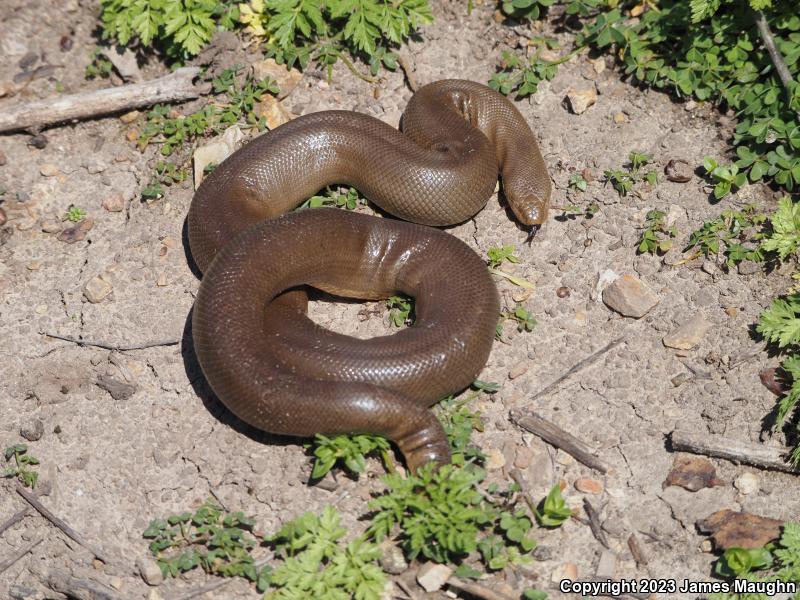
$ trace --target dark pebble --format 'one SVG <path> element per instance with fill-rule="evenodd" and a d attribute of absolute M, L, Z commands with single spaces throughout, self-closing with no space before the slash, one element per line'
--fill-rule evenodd
<path fill-rule="evenodd" d="M 30 51 L 22 57 L 18 63 L 19 68 L 26 70 L 31 66 L 37 62 L 38 58 L 38 54 L 34 51 Z"/>
<path fill-rule="evenodd" d="M 690 164 L 685 159 L 671 159 L 665 167 L 665 173 L 668 180 L 674 182 L 685 183 L 691 180 L 693 173 Z"/>
<path fill-rule="evenodd" d="M 19 202 L 26 202 L 30 201 L 30 196 L 27 192 L 23 191 L 19 191 L 16 193 L 16 197 Z"/>
<path fill-rule="evenodd" d="M 47 145 L 49 140 L 44 134 L 39 134 L 34 136 L 28 140 L 28 145 L 34 147 L 38 149 L 44 149 Z"/>
<path fill-rule="evenodd" d="M 549 546 L 540 545 L 535 548 L 531 553 L 533 558 L 538 561 L 548 561 L 553 559 L 554 553 L 553 548 Z"/>
<path fill-rule="evenodd" d="M 42 421 L 37 418 L 22 426 L 20 430 L 20 435 L 27 440 L 32 442 L 37 441 L 43 436 L 44 430 L 44 425 Z"/>
<path fill-rule="evenodd" d="M 556 295 L 560 298 L 566 298 L 570 296 L 570 289 L 567 287 L 563 286 L 556 289 Z"/>
<path fill-rule="evenodd" d="M 62 52 L 67 52 L 72 49 L 74 43 L 73 38 L 69 35 L 63 35 L 60 39 L 59 45 Z"/>

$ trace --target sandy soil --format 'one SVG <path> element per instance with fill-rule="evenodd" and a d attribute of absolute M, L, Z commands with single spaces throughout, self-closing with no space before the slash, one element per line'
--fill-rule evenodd
<path fill-rule="evenodd" d="M 573 488 L 576 479 L 587 476 L 602 481 L 603 493 L 593 497 L 616 560 L 614 578 L 649 577 L 710 580 L 713 556 L 693 523 L 719 509 L 732 508 L 784 520 L 800 513 L 796 477 L 714 461 L 723 484 L 694 493 L 662 484 L 674 460 L 665 438 L 674 429 L 751 441 L 763 439 L 762 422 L 775 400 L 759 383 L 758 370 L 773 363 L 752 333 L 752 325 L 767 302 L 786 285 L 788 273 L 765 274 L 757 269 L 726 270 L 703 259 L 673 267 L 690 232 L 724 208 L 752 202 L 765 211 L 776 203 L 771 190 L 754 185 L 714 206 L 701 176 L 683 184 L 666 181 L 624 198 L 600 182 L 603 170 L 622 166 L 631 150 L 647 151 L 661 170 L 671 157 L 700 166 L 705 155 L 723 156 L 732 120 L 704 106 L 674 102 L 666 95 L 640 90 L 621 80 L 610 61 L 599 75 L 585 55 L 564 64 L 553 81 L 518 106 L 537 133 L 555 185 L 554 203 L 600 204 L 594 219 L 552 217 L 530 246 L 495 198 L 472 222 L 449 230 L 484 256 L 488 247 L 514 243 L 521 258 L 515 273 L 536 283 L 536 293 L 524 302 L 539 323 L 533 332 L 520 334 L 507 326 L 504 343 L 496 343 L 481 379 L 502 383 L 499 393 L 475 401 L 486 417 L 486 430 L 474 439 L 492 458 L 494 480 L 505 482 L 512 463 L 521 464 L 536 499 L 561 479 L 567 483 L 569 504 L 580 508 L 584 495 Z M 22 442 L 21 430 L 33 431 L 30 449 L 40 460 L 45 504 L 109 556 L 109 563 L 100 562 L 33 512 L 0 536 L 0 561 L 31 541 L 44 538 L 31 554 L 0 575 L 0 596 L 19 598 L 63 597 L 47 589 L 47 577 L 61 572 L 107 584 L 122 598 L 175 598 L 207 581 L 200 571 L 151 589 L 140 577 L 135 562 L 149 551 L 140 534 L 152 518 L 184 510 L 213 493 L 229 507 L 255 516 L 265 532 L 291 517 L 334 503 L 354 529 L 371 492 L 380 489 L 380 466 L 374 462 L 358 481 L 339 474 L 334 492 L 306 485 L 311 460 L 297 440 L 273 440 L 240 425 L 209 396 L 184 333 L 199 279 L 188 269 L 183 224 L 193 192 L 189 184 L 172 186 L 164 199 L 146 204 L 139 196 L 158 158 L 154 147 L 141 153 L 124 137 L 129 126 L 114 117 L 48 129 L 45 149 L 32 148 L 27 134 L 0 136 L 0 148 L 7 158 L 0 172 L 8 221 L 0 245 L 0 446 Z M 27 53 L 55 67 L 50 76 L 36 78 L 6 102 L 57 96 L 57 80 L 66 93 L 109 85 L 83 80 L 98 10 L 93 3 L 8 0 L 0 6 L 0 82 L 11 81 Z M 479 4 L 468 17 L 464 2 L 433 3 L 436 20 L 407 49 L 420 83 L 456 76 L 486 83 L 501 51 L 526 39 L 493 19 L 493 7 Z M 387 73 L 377 85 L 366 84 L 337 64 L 331 85 L 311 69 L 284 103 L 295 115 L 333 108 L 360 110 L 396 125 L 411 94 L 401 73 Z M 565 563 L 575 563 L 580 577 L 594 576 L 602 549 L 585 524 L 573 520 L 556 530 L 535 532 L 541 549 L 531 567 L 538 581 L 508 579 L 514 589 L 535 585 L 559 599 L 556 580 Z M 587 442 L 611 468 L 604 477 L 509 423 L 509 410 L 533 410 Z M 599 271 L 634 274 L 655 291 L 661 302 L 641 320 L 621 317 L 593 298 Z M 363 305 L 320 301 L 311 306 L 314 319 L 337 330 L 363 336 L 391 331 L 382 303 L 368 321 L 358 318 Z M 635 253 L 645 213 L 654 207 L 671 214 L 678 230 L 676 249 L 662 258 Z M 71 203 L 86 209 L 95 224 L 83 241 L 68 245 L 42 230 L 42 223 L 60 219 Z M 700 311 L 713 325 L 696 348 L 685 352 L 666 349 L 661 338 Z M 583 358 L 622 335 L 627 341 L 532 405 L 527 399 Z M 48 339 L 41 331 L 122 345 L 174 338 L 181 344 L 119 352 Z M 597 87 L 598 102 L 582 115 L 571 114 L 562 103 L 568 90 Z M 0 481 L 0 522 L 25 506 L 9 479 Z M 96 383 L 104 376 L 136 387 L 131 397 L 117 401 Z M 257 592 L 239 580 L 205 598 L 254 598 Z M 589 168 L 595 177 L 584 195 L 567 191 L 569 175 Z M 88 302 L 84 287 L 99 276 L 114 289 L 99 303 Z M 757 476 L 758 490 L 745 495 L 736 490 L 733 479 L 748 471 Z M 635 532 L 649 562 L 638 569 L 626 543 Z M 124 198 L 124 211 L 107 212 L 101 202 L 118 193 Z M 508 306 L 517 290 L 505 281 L 497 281 Z M 144 67 L 147 78 L 166 72 L 159 64 Z M 75 42 L 67 52 L 58 47 L 64 34 Z M 681 373 L 690 377 L 677 388 L 671 381 Z M 239 51 L 246 61 L 258 57 Z"/>

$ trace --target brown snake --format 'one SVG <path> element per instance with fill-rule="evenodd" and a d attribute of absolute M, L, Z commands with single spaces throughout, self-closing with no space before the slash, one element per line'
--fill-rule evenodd
<path fill-rule="evenodd" d="M 429 461 L 449 462 L 449 445 L 430 405 L 470 384 L 480 372 L 489 356 L 499 312 L 499 296 L 483 262 L 467 245 L 447 233 L 419 225 L 326 208 L 287 213 L 323 187 L 335 183 L 352 185 L 387 212 L 412 222 L 440 226 L 463 222 L 482 208 L 494 190 L 499 168 L 506 198 L 519 221 L 531 227 L 545 221 L 552 186 L 530 126 L 507 99 L 481 84 L 447 79 L 422 87 L 412 98 L 402 118 L 402 133 L 375 118 L 354 112 L 326 111 L 302 116 L 259 137 L 230 156 L 205 179 L 195 195 L 187 219 L 192 255 L 204 275 L 194 307 L 192 326 L 197 358 L 209 383 L 220 400 L 242 420 L 268 432 L 298 436 L 364 432 L 384 435 L 397 443 L 412 470 Z M 303 291 L 284 291 L 305 284 L 342 296 L 375 299 L 402 293 L 415 297 L 416 324 L 393 335 L 360 340 L 321 328 L 306 316 L 307 299 Z"/>

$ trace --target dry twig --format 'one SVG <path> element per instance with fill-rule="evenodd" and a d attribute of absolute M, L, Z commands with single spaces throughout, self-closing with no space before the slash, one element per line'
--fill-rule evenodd
<path fill-rule="evenodd" d="M 82 346 L 91 346 L 113 351 L 126 351 L 144 349 L 149 348 L 176 345 L 180 343 L 181 339 L 172 339 L 156 341 L 130 345 L 115 345 L 110 343 L 104 342 L 84 340 L 76 338 L 45 332 L 40 332 L 45 336 L 51 338 L 69 342 Z"/>
<path fill-rule="evenodd" d="M 719 436 L 707 434 L 693 434 L 685 432 L 673 431 L 670 435 L 672 450 L 679 451 L 725 459 L 732 462 L 746 464 L 766 469 L 778 470 L 796 474 L 800 474 L 800 469 L 787 462 L 788 450 L 752 443 L 733 440 Z"/>
<path fill-rule="evenodd" d="M 553 390 L 561 383 L 572 375 L 596 362 L 601 357 L 606 353 L 625 341 L 625 337 L 621 337 L 614 340 L 602 348 L 575 364 L 562 375 L 543 389 L 535 394 L 530 399 L 531 402 L 547 394 Z"/>
<path fill-rule="evenodd" d="M 60 529 L 68 536 L 76 542 L 92 552 L 95 557 L 108 565 L 109 559 L 101 552 L 92 547 L 89 543 L 85 541 L 81 535 L 61 519 L 56 516 L 39 501 L 35 495 L 18 486 L 17 491 L 29 504 L 54 525 Z"/>
<path fill-rule="evenodd" d="M 183 67 L 163 77 L 145 82 L 87 92 L 66 95 L 39 101 L 23 101 L 10 106 L 5 104 L 0 111 L 0 132 L 4 132 L 28 129 L 38 129 L 51 124 L 100 116 L 164 102 L 170 102 L 197 98 L 205 89 L 194 85 L 193 80 L 200 74 L 199 67 Z"/>
<path fill-rule="evenodd" d="M 0 535 L 15 524 L 20 521 L 27 515 L 29 511 L 28 506 L 13 515 L 6 521 L 0 526 Z"/>
<path fill-rule="evenodd" d="M 789 99 L 793 96 L 791 86 L 793 79 L 781 53 L 777 47 L 770 28 L 762 11 L 756 11 L 755 22 L 761 38 L 775 68 L 776 72 L 784 87 Z M 800 118 L 800 112 L 797 112 L 798 118 Z"/>
<path fill-rule="evenodd" d="M 570 455 L 583 464 L 604 474 L 608 471 L 608 467 L 595 455 L 587 445 L 556 425 L 535 414 L 523 414 L 512 412 L 510 417 L 513 422 L 524 429 L 536 435 L 555 447 L 559 448 Z"/>
<path fill-rule="evenodd" d="M 9 559 L 5 561 L 0 563 L 0 575 L 9 568 L 19 560 L 31 551 L 40 543 L 44 540 L 41 538 L 26 546 Z"/>
<path fill-rule="evenodd" d="M 512 600 L 514 599 L 505 594 L 496 591 L 475 582 L 466 581 L 452 576 L 447 581 L 447 585 L 457 590 L 465 593 L 482 600 Z"/>
<path fill-rule="evenodd" d="M 638 539 L 633 532 L 628 538 L 627 543 L 633 557 L 635 561 L 637 567 L 646 566 L 647 564 L 647 560 L 639 544 Z"/>
<path fill-rule="evenodd" d="M 588 499 L 584 497 L 583 502 L 584 509 L 589 519 L 589 525 L 593 535 L 605 548 L 610 549 L 610 545 L 600 522 L 600 518 L 598 512 Z"/>

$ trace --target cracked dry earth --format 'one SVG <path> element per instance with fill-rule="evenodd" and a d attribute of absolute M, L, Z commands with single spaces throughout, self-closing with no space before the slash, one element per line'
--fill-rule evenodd
<path fill-rule="evenodd" d="M 495 197 L 473 221 L 449 230 L 484 256 L 490 246 L 513 243 L 520 251 L 515 273 L 535 283 L 536 291 L 524 303 L 539 323 L 531 333 L 520 333 L 509 323 L 480 378 L 501 383 L 500 391 L 473 403 L 485 414 L 486 428 L 473 438 L 490 455 L 491 479 L 506 482 L 508 468 L 519 466 L 534 497 L 540 499 L 555 482 L 566 481 L 568 503 L 580 509 L 584 495 L 573 487 L 579 477 L 600 479 L 603 491 L 590 496 L 608 537 L 615 578 L 650 577 L 709 580 L 713 556 L 693 523 L 719 509 L 732 508 L 784 520 L 800 513 L 796 477 L 714 461 L 722 485 L 694 492 L 661 485 L 674 462 L 664 437 L 674 429 L 756 442 L 775 398 L 759 384 L 758 370 L 773 363 L 750 331 L 761 309 L 787 284 L 789 272 L 727 271 L 701 259 L 678 266 L 678 249 L 661 258 L 635 253 L 646 211 L 657 207 L 675 219 L 679 250 L 689 233 L 724 208 L 752 202 L 765 211 L 776 205 L 771 190 L 755 185 L 713 206 L 701 177 L 680 185 L 661 177 L 656 187 L 622 198 L 599 180 L 604 169 L 621 167 L 632 149 L 652 154 L 660 170 L 673 157 L 700 166 L 705 155 L 723 156 L 732 121 L 707 107 L 674 102 L 665 95 L 639 90 L 622 81 L 612 65 L 582 55 L 561 66 L 556 78 L 518 106 L 537 133 L 555 185 L 554 203 L 600 204 L 594 219 L 552 217 L 530 246 Z M 270 531 L 289 518 L 334 503 L 354 530 L 372 492 L 381 489 L 376 461 L 358 481 L 339 474 L 333 492 L 305 485 L 311 462 L 300 441 L 268 437 L 241 425 L 209 397 L 184 331 L 199 281 L 188 267 L 183 226 L 193 190 L 187 185 L 170 187 L 165 198 L 148 204 L 138 199 L 158 157 L 153 147 L 141 154 L 125 137 L 129 126 L 112 117 L 47 129 L 48 146 L 36 150 L 25 133 L 1 136 L 3 207 L 8 215 L 0 248 L 0 442 L 5 447 L 31 437 L 30 450 L 41 460 L 42 501 L 109 557 L 104 565 L 33 512 L 0 536 L 0 561 L 41 537 L 33 551 L 0 575 L 1 598 L 64 597 L 47 589 L 48 579 L 67 574 L 104 583 L 121 598 L 174 598 L 207 582 L 200 571 L 151 589 L 138 574 L 135 561 L 148 553 L 141 534 L 152 518 L 183 511 L 214 493 L 226 506 L 255 516 L 261 530 Z M 83 80 L 98 9 L 93 3 L 7 0 L 0 7 L 0 82 L 12 80 L 26 54 L 56 67 L 0 103 L 56 96 L 56 79 L 67 93 L 109 85 Z M 468 17 L 465 2 L 433 2 L 436 21 L 407 47 L 419 83 L 455 76 L 486 83 L 502 49 L 524 44 L 531 30 L 495 23 L 492 6 L 478 5 Z M 401 73 L 386 73 L 378 85 L 366 84 L 337 64 L 331 84 L 311 69 L 284 103 L 295 115 L 331 108 L 360 110 L 396 125 L 411 94 Z M 507 579 L 511 589 L 535 586 L 560 599 L 556 582 L 571 562 L 581 579 L 596 575 L 602 549 L 585 524 L 572 519 L 559 529 L 535 531 L 540 548 L 529 570 L 537 580 Z M 610 468 L 604 477 L 510 423 L 509 410 L 533 410 L 585 441 Z M 623 318 L 595 299 L 597 274 L 607 269 L 641 278 L 661 301 L 642 319 Z M 322 301 L 312 304 L 314 320 L 357 337 L 390 332 L 384 305 Z M 692 351 L 666 349 L 662 337 L 699 312 L 713 325 Z M 94 225 L 83 240 L 68 245 L 50 231 L 71 204 L 85 208 Z M 533 404 L 528 399 L 583 358 L 621 336 L 625 341 Z M 42 331 L 123 346 L 173 339 L 180 344 L 114 352 L 46 338 Z M 597 103 L 579 116 L 562 105 L 567 90 L 597 87 Z M 10 479 L 0 481 L 0 521 L 25 507 Z M 246 582 L 234 581 L 205 598 L 252 598 L 257 594 Z M 584 194 L 575 196 L 566 188 L 570 174 L 589 168 L 595 177 Z M 648 564 L 637 566 L 625 541 L 635 532 Z M 754 474 L 759 484 L 744 495 L 732 483 L 746 471 Z M 498 279 L 506 307 L 520 290 Z M 165 72 L 156 63 L 143 69 L 149 79 Z M 111 213 L 101 205 L 111 197 L 123 210 Z M 75 41 L 67 52 L 58 47 L 62 34 Z M 245 62 L 260 58 L 238 49 Z M 565 42 L 569 34 L 548 31 Z"/>

